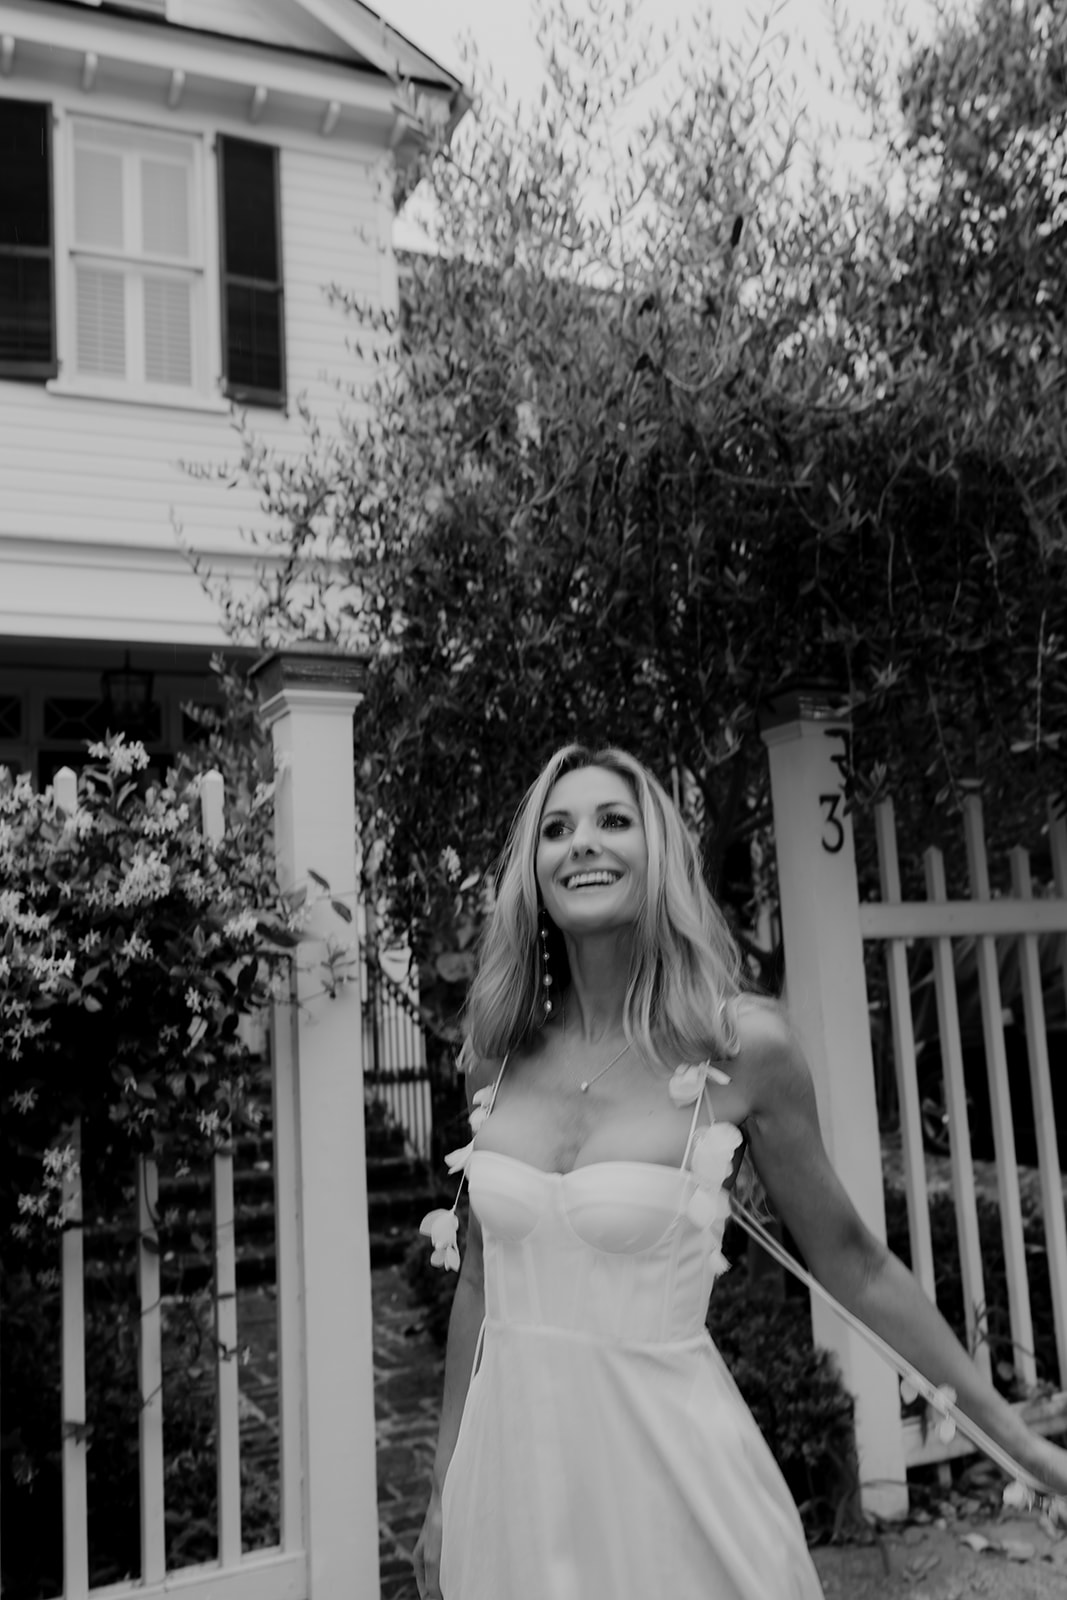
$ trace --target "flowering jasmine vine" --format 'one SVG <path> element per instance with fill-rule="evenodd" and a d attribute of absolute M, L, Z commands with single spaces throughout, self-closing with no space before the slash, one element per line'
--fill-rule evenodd
<path fill-rule="evenodd" d="M 288 969 L 288 949 L 270 935 L 285 926 L 288 909 L 274 882 L 264 841 L 269 814 L 250 822 L 249 789 L 230 797 L 224 837 L 212 844 L 201 831 L 197 786 L 178 776 L 165 787 L 143 791 L 136 778 L 149 764 L 143 746 L 115 738 L 92 746 L 92 764 L 80 774 L 75 811 L 60 809 L 51 789 L 38 794 L 27 779 L 0 772 L 0 1056 L 7 1063 L 0 1095 L 0 1241 L 14 1230 L 20 1239 L 63 1225 L 70 1174 L 56 1153 L 68 1147 L 57 1135 L 80 1118 L 93 1130 L 102 1162 L 120 1183 L 136 1151 L 157 1150 L 166 1139 L 174 1153 L 229 1138 L 263 1072 L 235 1023 L 269 1004 L 271 978 Z"/>

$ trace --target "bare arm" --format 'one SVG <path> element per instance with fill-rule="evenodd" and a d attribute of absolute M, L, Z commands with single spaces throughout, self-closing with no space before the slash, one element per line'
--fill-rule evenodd
<path fill-rule="evenodd" d="M 1067 1492 L 1067 1453 L 1036 1435 L 977 1368 L 909 1270 L 866 1227 L 830 1165 L 820 1136 L 811 1074 L 798 1043 L 781 1014 L 769 1006 L 747 1006 L 741 1024 L 750 1149 L 760 1179 L 802 1253 L 811 1273 L 830 1293 L 937 1385 L 950 1385 L 956 1392 L 960 1408 L 1023 1466 L 1060 1494 Z"/>

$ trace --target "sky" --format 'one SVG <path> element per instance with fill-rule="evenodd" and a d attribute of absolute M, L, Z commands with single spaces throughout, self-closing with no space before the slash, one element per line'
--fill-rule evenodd
<path fill-rule="evenodd" d="M 462 76 L 459 42 L 466 33 L 476 35 L 481 49 L 512 90 L 521 95 L 529 91 L 539 80 L 539 61 L 532 27 L 533 0 L 369 0 L 371 7 L 447 68 Z M 718 31 L 737 38 L 749 15 L 761 18 L 773 9 L 776 27 L 790 37 L 790 60 L 802 80 L 806 71 L 802 42 L 810 54 L 829 56 L 829 34 L 826 23 L 830 0 L 708 0 L 644 0 L 648 19 L 664 24 L 710 14 Z M 839 7 L 849 20 L 866 24 L 882 22 L 890 8 L 890 0 L 839 0 Z M 926 0 L 904 0 L 904 10 L 909 19 L 920 21 L 929 9 Z M 587 8 L 588 0 L 570 0 L 575 13 Z"/>
<path fill-rule="evenodd" d="M 368 0 L 372 8 L 446 68 L 465 78 L 460 44 L 464 36 L 475 36 L 481 55 L 513 96 L 529 99 L 539 90 L 542 69 L 533 29 L 534 0 Z M 739 42 L 757 23 L 773 12 L 773 32 L 782 36 L 782 71 L 797 82 L 799 101 L 821 120 L 847 121 L 846 102 L 828 99 L 825 79 L 816 75 L 816 62 L 830 69 L 834 56 L 828 19 L 832 0 L 681 0 L 643 0 L 642 19 L 664 26 L 710 17 L 717 32 Z M 930 0 L 837 0 L 838 8 L 850 24 L 882 25 L 894 5 L 901 7 L 906 20 L 920 28 L 929 20 Z M 860 171 L 871 158 L 871 147 L 860 140 L 841 137 L 836 144 L 841 171 Z M 398 218 L 394 236 L 397 246 L 419 249 L 425 246 L 411 207 L 406 217 Z M 589 9 L 590 0 L 567 0 L 573 13 Z"/>

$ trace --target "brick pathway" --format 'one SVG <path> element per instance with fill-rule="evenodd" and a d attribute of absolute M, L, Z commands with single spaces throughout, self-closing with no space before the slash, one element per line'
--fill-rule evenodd
<path fill-rule="evenodd" d="M 443 1355 L 423 1330 L 401 1267 L 382 1267 L 372 1272 L 377 1460 L 382 1600 L 418 1600 L 409 1558 L 423 1518 L 429 1486 L 443 1376 Z"/>
<path fill-rule="evenodd" d="M 413 1305 L 402 1267 L 392 1266 L 372 1270 L 372 1294 L 381 1576 L 381 1600 L 418 1600 L 410 1559 L 427 1501 L 443 1376 L 443 1354 L 422 1329 L 419 1309 Z M 239 1342 L 249 1353 L 240 1375 L 242 1454 L 272 1477 L 278 1470 L 276 1335 L 275 1297 L 271 1288 L 255 1288 L 239 1293 Z M 257 1530 L 255 1544 L 268 1544 L 277 1538 L 276 1520 Z"/>

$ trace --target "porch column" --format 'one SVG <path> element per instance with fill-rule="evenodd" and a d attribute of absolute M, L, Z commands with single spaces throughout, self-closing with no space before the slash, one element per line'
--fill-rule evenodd
<path fill-rule="evenodd" d="M 362 1006 L 355 930 L 359 927 L 352 718 L 365 676 L 364 661 L 320 649 L 278 652 L 258 662 L 253 672 L 273 741 L 278 778 L 275 800 L 275 844 L 279 882 L 284 891 L 306 891 L 307 926 L 295 955 L 292 998 L 275 1007 L 275 1138 L 283 1475 L 282 1546 L 307 1550 L 310 1600 L 378 1600 L 379 1580 L 370 1263 L 365 1159 Z M 330 986 L 323 962 L 330 946 L 351 946 L 351 965 L 338 967 L 352 981 Z M 348 909 L 351 921 L 333 908 L 331 900 Z M 325 892 L 311 874 L 330 885 Z"/>
<path fill-rule="evenodd" d="M 851 766 L 851 729 L 825 693 L 793 689 L 775 698 L 761 718 L 761 733 L 768 752 L 789 1013 L 801 1037 L 813 1075 L 822 1134 L 831 1162 L 863 1219 L 878 1238 L 886 1239 L 881 1153 L 852 826 L 846 807 L 846 779 Z M 889 1518 L 907 1512 L 905 1459 L 897 1377 L 867 1344 L 817 1299 L 812 1300 L 812 1323 L 816 1344 L 833 1350 L 846 1385 L 856 1400 L 856 1437 L 863 1508 Z"/>

